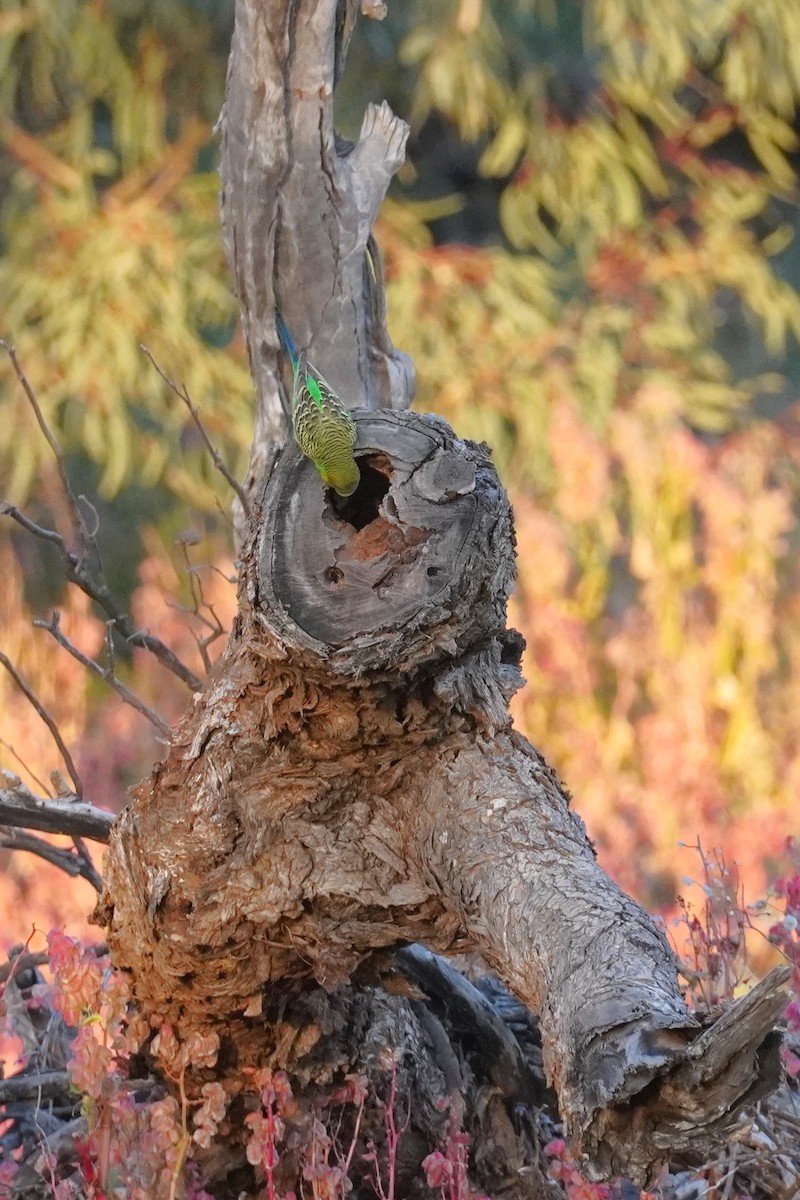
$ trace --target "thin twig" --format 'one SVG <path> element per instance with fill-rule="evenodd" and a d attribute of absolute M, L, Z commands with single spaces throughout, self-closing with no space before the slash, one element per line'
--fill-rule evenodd
<path fill-rule="evenodd" d="M 49 862 L 73 877 L 80 876 L 84 878 L 100 893 L 103 889 L 102 878 L 91 863 L 88 863 L 72 850 L 56 847 L 33 834 L 19 829 L 12 832 L 0 833 L 0 845 L 5 849 L 24 851 L 31 853 Z"/>
<path fill-rule="evenodd" d="M 241 502 L 243 511 L 246 517 L 250 517 L 250 504 L 245 490 L 232 474 L 213 443 L 202 422 L 197 408 L 189 396 L 184 384 L 181 388 L 170 378 L 166 374 L 158 364 L 150 351 L 145 345 L 141 344 L 140 348 L 149 360 L 159 375 L 174 394 L 178 396 L 187 407 L 217 470 L 222 474 L 228 484 L 235 492 Z"/>
<path fill-rule="evenodd" d="M 187 544 L 185 539 L 178 539 L 190 587 L 193 604 L 191 609 L 175 604 L 170 606 L 193 616 L 210 630 L 206 637 L 201 638 L 193 629 L 191 631 L 207 672 L 211 671 L 212 664 L 207 650 L 225 631 L 212 605 L 206 600 L 199 571 L 189 560 Z M 211 620 L 200 611 L 204 608 L 210 613 Z"/>
<path fill-rule="evenodd" d="M 86 837 L 99 842 L 107 842 L 115 818 L 112 813 L 77 798 L 42 798 L 31 791 L 18 777 L 7 771 L 2 771 L 6 786 L 0 786 L 0 825 L 6 825 L 79 838 Z"/>
<path fill-rule="evenodd" d="M 200 678 L 189 668 L 158 638 L 141 629 L 137 629 L 130 617 L 118 608 L 107 585 L 94 577 L 83 559 L 69 550 L 61 534 L 39 525 L 10 503 L 0 500 L 0 515 L 7 515 L 28 532 L 40 539 L 55 545 L 61 553 L 67 580 L 75 585 L 102 608 L 106 614 L 114 623 L 114 628 L 130 645 L 144 648 L 150 652 L 169 670 L 184 682 L 194 692 L 202 690 L 203 684 Z"/>
<path fill-rule="evenodd" d="M 725 1185 L 721 1193 L 720 1200 L 730 1200 L 739 1164 L 739 1150 L 735 1142 L 730 1147 L 728 1157 L 727 1168 L 728 1166 L 727 1174 L 723 1177 L 725 1181 Z M 717 1191 L 719 1192 L 722 1180 L 718 1180 L 716 1184 Z"/>
<path fill-rule="evenodd" d="M 45 1167 L 49 1167 L 51 1178 L 53 1175 L 52 1163 L 54 1159 L 72 1159 L 75 1152 L 75 1139 L 77 1134 L 85 1139 L 87 1128 L 87 1120 L 84 1115 L 63 1124 L 47 1136 L 42 1137 L 35 1149 L 24 1161 L 24 1165 L 42 1175 Z M 51 1181 L 51 1194 L 55 1195 L 55 1187 Z"/>
<path fill-rule="evenodd" d="M 70 1096 L 71 1080 L 68 1071 L 53 1071 L 24 1073 L 0 1081 L 0 1104 L 15 1104 L 23 1101 L 55 1099 L 65 1096 L 76 1105 L 80 1103 L 80 1097 L 73 1091 Z M 129 1091 L 140 1091 L 149 1092 L 163 1088 L 163 1082 L 153 1078 L 119 1080 L 119 1088 Z"/>
<path fill-rule="evenodd" d="M 83 839 L 77 835 L 72 835 L 71 839 L 76 852 L 86 865 L 87 871 L 91 874 L 93 884 L 100 893 L 103 890 L 104 884 L 102 875 L 97 869 L 90 853 Z"/>
<path fill-rule="evenodd" d="M 41 431 L 52 451 L 56 464 L 63 492 L 71 511 L 73 528 L 80 552 L 79 561 L 83 566 L 89 550 L 94 550 L 101 576 L 103 572 L 103 565 L 96 537 L 99 527 L 99 517 L 94 506 L 83 495 L 77 499 L 72 490 L 67 471 L 63 449 L 46 420 L 35 392 L 18 360 L 15 348 L 5 341 L 0 342 L 8 354 L 14 370 L 32 409 Z M 94 517 L 94 527 L 91 531 L 87 525 L 83 511 L 80 506 L 78 500 L 84 501 Z"/>
<path fill-rule="evenodd" d="M 52 615 L 50 621 L 34 620 L 33 625 L 46 631 L 81 664 L 106 682 L 128 704 L 152 723 L 167 740 L 171 740 L 172 731 L 168 723 L 154 710 L 133 693 L 113 672 L 79 650 L 60 629 L 60 615 L 56 610 Z"/>
<path fill-rule="evenodd" d="M 7 962 L 0 965 L 0 983 L 6 982 L 11 976 L 15 977 L 28 970 L 35 969 L 41 966 L 50 964 L 50 957 L 48 951 L 32 952 L 18 946 L 9 951 L 9 957 Z M 102 958 L 108 954 L 108 946 L 106 942 L 102 941 L 89 945 L 86 949 L 98 958 Z"/>
<path fill-rule="evenodd" d="M 70 504 L 76 523 L 77 532 L 81 545 L 84 549 L 87 540 L 85 525 L 67 475 L 63 450 L 46 421 L 37 397 L 18 359 L 14 346 L 0 338 L 0 347 L 7 353 L 16 376 L 21 385 L 41 431 L 53 453 L 64 494 Z"/>
<path fill-rule="evenodd" d="M 76 795 L 79 799 L 83 799 L 83 785 L 71 754 L 62 737 L 57 724 L 35 694 L 25 682 L 6 655 L 0 650 L 0 662 L 11 676 L 16 684 L 47 727 L 61 755 L 74 786 Z"/>
<path fill-rule="evenodd" d="M 109 662 L 109 667 L 112 673 L 116 673 L 116 659 L 112 632 L 114 623 L 111 621 L 106 621 L 106 636 L 105 636 L 106 650 Z"/>
<path fill-rule="evenodd" d="M 28 532 L 39 538 L 57 546 L 64 554 L 68 554 L 62 535 L 56 531 L 51 530 L 39 525 L 13 505 L 6 501 L 0 501 L 0 514 L 9 516 Z"/>
<path fill-rule="evenodd" d="M 20 755 L 13 746 L 0 737 L 0 746 L 4 747 L 16 760 L 27 774 L 33 779 L 34 783 L 46 793 L 50 798 L 52 795 L 47 787 L 28 764 Z"/>

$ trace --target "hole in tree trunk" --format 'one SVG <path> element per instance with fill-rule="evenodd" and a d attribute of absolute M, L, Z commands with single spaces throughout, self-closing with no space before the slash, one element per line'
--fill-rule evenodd
<path fill-rule="evenodd" d="M 355 530 L 360 531 L 377 518 L 380 505 L 390 486 L 390 479 L 387 474 L 373 466 L 368 459 L 358 459 L 361 477 L 358 487 L 351 497 L 340 497 L 331 489 L 327 492 L 331 504 L 340 519 L 352 525 Z"/>

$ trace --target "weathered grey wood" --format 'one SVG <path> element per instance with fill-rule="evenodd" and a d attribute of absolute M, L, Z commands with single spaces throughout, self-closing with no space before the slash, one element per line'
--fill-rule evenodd
<path fill-rule="evenodd" d="M 259 484 L 271 446 L 285 437 L 274 315 L 277 304 L 298 341 L 349 407 L 404 409 L 413 396 L 414 376 L 412 361 L 391 346 L 383 313 L 377 250 L 371 240 L 371 227 L 392 176 L 403 161 L 408 128 L 385 104 L 367 107 L 356 147 L 335 138 L 333 127 L 333 90 L 355 17 L 355 5 L 334 0 L 238 0 L 225 103 L 218 127 L 222 138 L 222 214 L 224 239 L 239 299 L 256 392 L 256 419 L 248 491 Z"/>
<path fill-rule="evenodd" d="M 494 596 L 482 585 L 482 563 L 511 537 L 510 511 L 485 449 L 455 440 L 443 422 L 413 414 L 381 413 L 359 416 L 357 454 L 364 478 L 358 492 L 346 503 L 336 503 L 312 466 L 293 445 L 282 453 L 262 497 L 264 518 L 257 548 L 259 560 L 259 607 L 275 632 L 291 643 L 303 644 L 330 661 L 333 672 L 358 674 L 412 660 L 417 665 L 441 654 L 443 645 L 468 647 L 488 629 L 501 628 L 514 571 L 506 572 L 506 587 Z"/>
<path fill-rule="evenodd" d="M 397 968 L 418 985 L 427 999 L 442 1006 L 452 1025 L 468 1031 L 479 1045 L 478 1053 L 486 1058 L 486 1075 L 509 1101 L 530 1105 L 535 1100 L 542 1105 L 545 1101 L 542 1072 L 538 1070 L 539 1055 L 533 1060 L 526 1056 L 521 1045 L 495 1005 L 476 987 L 442 957 L 418 945 L 412 945 L 397 952 L 393 959 Z"/>
<path fill-rule="evenodd" d="M 677 1166 L 706 1162 L 710 1146 L 722 1146 L 731 1136 L 742 1136 L 742 1107 L 753 1112 L 756 1103 L 779 1087 L 783 1075 L 778 1054 L 781 1038 L 776 1028 L 786 1007 L 785 986 L 792 972 L 787 966 L 776 968 L 715 1020 L 704 1017 L 702 1034 L 673 1052 L 670 1071 L 654 1073 L 656 1088 L 648 1106 L 635 1108 L 638 1136 L 634 1144 L 628 1134 L 633 1110 L 624 1102 L 635 1099 L 635 1094 L 623 1079 L 617 1082 L 616 1094 L 608 1097 L 592 1112 L 586 1112 L 581 1138 L 589 1172 L 594 1179 L 624 1172 L 637 1179 L 650 1172 L 658 1157 Z M 617 1040 L 622 1053 L 629 1031 L 624 1028 Z"/>
<path fill-rule="evenodd" d="M 34 829 L 46 832 L 87 838 L 106 843 L 115 818 L 114 814 L 77 798 L 67 800 L 61 799 L 43 798 L 35 795 L 18 780 L 3 771 L 12 786 L 0 788 L 0 826 Z"/>

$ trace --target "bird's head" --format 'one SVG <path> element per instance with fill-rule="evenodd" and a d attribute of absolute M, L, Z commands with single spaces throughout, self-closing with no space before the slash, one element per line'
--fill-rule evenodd
<path fill-rule="evenodd" d="M 356 491 L 360 481 L 360 471 L 354 459 L 345 465 L 334 470 L 330 469 L 320 469 L 321 476 L 325 484 L 335 490 L 340 497 L 348 497 Z"/>

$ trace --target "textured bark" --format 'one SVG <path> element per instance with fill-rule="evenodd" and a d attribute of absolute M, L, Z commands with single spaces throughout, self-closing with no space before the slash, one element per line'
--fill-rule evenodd
<path fill-rule="evenodd" d="M 303 1147 L 319 1092 L 362 1070 L 379 1094 L 393 1069 L 413 1112 L 397 1196 L 412 1196 L 420 1185 L 420 1161 L 441 1135 L 444 1117 L 436 1097 L 450 1095 L 474 1137 L 472 1165 L 480 1186 L 497 1197 L 539 1197 L 547 1192 L 537 1165 L 537 1108 L 552 1099 L 541 1078 L 542 1061 L 573 1144 L 591 1172 L 645 1179 L 663 1163 L 708 1153 L 746 1103 L 775 1082 L 781 977 L 774 977 L 707 1028 L 685 1008 L 670 947 L 647 915 L 603 874 L 564 789 L 539 754 L 512 729 L 507 703 L 520 684 L 521 637 L 506 627 L 506 604 L 515 573 L 512 514 L 485 447 L 459 441 L 441 419 L 406 414 L 414 373 L 386 336 L 379 260 L 369 241 L 372 219 L 402 154 L 407 130 L 384 106 L 368 110 L 357 147 L 342 147 L 332 129 L 332 91 L 355 15 L 354 0 L 239 0 L 223 119 L 224 235 L 240 299 L 258 402 L 246 524 L 242 512 L 239 611 L 226 652 L 175 731 L 166 757 L 140 787 L 113 830 L 107 861 L 107 890 L 99 910 L 116 963 L 129 971 L 141 1010 L 174 1023 L 179 1036 L 214 1029 L 223 1040 L 217 1071 L 235 1107 L 249 1087 L 247 1069 L 267 1065 L 289 1070 L 298 1100 L 290 1146 Z M 356 412 L 361 485 L 347 501 L 335 497 L 294 445 L 275 449 L 283 434 L 274 317 L 276 304 L 319 368 Z M 241 1123 L 231 1120 L 204 1164 L 206 1179 L 227 1179 L 231 1196 L 259 1188 L 244 1160 Z M 431 952 L 478 952 L 519 998 L 486 980 L 470 983 Z M 286 1153 L 280 1187 L 296 1187 L 300 1159 Z M 524 1005 L 540 1014 L 542 1048 Z"/>
<path fill-rule="evenodd" d="M 223 1023 L 238 1065 L 272 1059 L 296 1072 L 322 1034 L 306 1027 L 282 1042 L 261 1012 L 274 990 L 297 997 L 318 986 L 342 997 L 378 954 L 417 941 L 439 951 L 478 951 L 526 1004 L 540 1013 L 545 1066 L 574 1146 L 591 1157 L 595 1169 L 645 1179 L 674 1148 L 679 1157 L 726 1131 L 742 1104 L 777 1076 L 777 1047 L 771 1031 L 782 1001 L 774 983 L 739 1023 L 728 1015 L 705 1038 L 681 996 L 672 951 L 649 917 L 599 869 L 580 819 L 540 754 L 512 730 L 506 702 L 519 685 L 520 637 L 505 627 L 505 607 L 514 576 L 512 513 L 484 448 L 456 440 L 442 420 L 376 412 L 358 417 L 362 485 L 349 501 L 337 501 L 294 446 L 278 454 L 256 508 L 242 563 L 240 610 L 229 645 L 209 687 L 178 726 L 170 752 L 117 822 L 107 862 L 109 940 L 117 962 L 131 970 L 140 1004 L 185 1029 Z"/>
<path fill-rule="evenodd" d="M 394 173 L 402 163 L 409 127 L 384 104 L 368 106 L 356 146 L 333 134 L 333 87 L 341 69 L 358 5 L 353 0 L 243 0 L 238 0 L 225 104 L 219 123 L 222 140 L 222 212 L 224 241 L 240 301 L 257 402 L 248 491 L 258 486 L 272 445 L 286 436 L 274 318 L 276 306 L 282 311 L 298 342 L 351 408 L 407 408 L 414 392 L 414 372 L 410 358 L 394 349 L 387 333 L 378 251 L 371 239 L 372 224 Z"/>
<path fill-rule="evenodd" d="M 87 838 L 105 842 L 108 838 L 114 819 L 111 813 L 78 799 L 44 799 L 33 794 L 15 777 L 9 775 L 6 780 L 14 786 L 0 788 L 0 827 L 7 826 Z"/>

